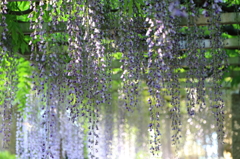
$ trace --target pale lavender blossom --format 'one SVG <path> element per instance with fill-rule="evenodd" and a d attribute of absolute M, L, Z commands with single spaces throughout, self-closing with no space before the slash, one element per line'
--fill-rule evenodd
<path fill-rule="evenodd" d="M 184 7 L 180 7 L 180 3 L 179 0 L 177 0 L 175 1 L 170 3 L 170 4 L 168 8 L 168 10 L 172 13 L 170 14 L 174 17 L 176 16 L 183 17 L 187 17 L 188 15 L 184 9 L 186 9 Z"/>

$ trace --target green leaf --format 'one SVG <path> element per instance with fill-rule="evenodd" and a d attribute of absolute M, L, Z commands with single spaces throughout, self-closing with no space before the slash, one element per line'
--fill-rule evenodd
<path fill-rule="evenodd" d="M 135 4 L 138 9 L 139 15 L 140 13 L 143 17 L 143 11 L 141 7 L 141 5 L 145 5 L 144 4 L 143 0 L 134 0 Z"/>
<path fill-rule="evenodd" d="M 26 53 L 24 52 L 29 50 L 29 49 L 27 44 L 23 42 L 22 44 L 21 42 L 21 48 L 20 48 L 22 53 Z"/>
<path fill-rule="evenodd" d="M 113 53 L 113 57 L 116 59 L 121 59 L 122 58 L 122 54 L 124 53 L 120 52 L 115 52 L 117 53 Z"/>
<path fill-rule="evenodd" d="M 128 11 L 127 10 L 128 4 L 128 0 L 124 0 L 124 12 Z"/>
<path fill-rule="evenodd" d="M 129 5 L 129 15 L 131 16 L 133 13 L 133 0 L 130 0 Z"/>

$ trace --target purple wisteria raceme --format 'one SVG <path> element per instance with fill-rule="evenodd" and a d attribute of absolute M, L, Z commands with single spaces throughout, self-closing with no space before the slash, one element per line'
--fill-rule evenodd
<path fill-rule="evenodd" d="M 186 12 L 184 7 L 180 6 L 180 4 L 179 0 L 175 0 L 175 1 L 170 3 L 168 9 L 172 16 L 174 17 L 178 16 L 176 17 L 186 17 L 188 16 L 187 12 Z"/>

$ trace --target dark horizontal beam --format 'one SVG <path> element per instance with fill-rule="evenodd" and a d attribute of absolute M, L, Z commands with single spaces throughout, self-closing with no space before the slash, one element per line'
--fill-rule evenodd
<path fill-rule="evenodd" d="M 25 15 L 30 13 L 34 10 L 32 9 L 30 9 L 22 11 L 14 11 L 7 9 L 7 14 L 14 15 Z"/>

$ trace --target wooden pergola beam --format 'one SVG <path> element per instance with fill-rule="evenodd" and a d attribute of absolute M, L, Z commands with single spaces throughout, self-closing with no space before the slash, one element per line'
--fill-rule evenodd
<path fill-rule="evenodd" d="M 236 66 L 240 66 L 240 56 L 236 56 L 238 57 L 229 57 L 227 60 L 229 65 Z M 187 59 L 181 59 L 180 61 L 181 67 L 185 68 L 189 68 L 188 64 L 186 60 Z M 210 62 L 212 60 L 210 57 L 208 60 L 207 58 L 205 65 L 207 66 Z M 226 63 L 221 63 L 224 64 Z"/>
<path fill-rule="evenodd" d="M 240 49 L 240 40 L 237 38 L 230 38 L 232 39 L 228 39 L 224 40 L 222 47 L 222 48 L 227 49 Z M 199 40 L 198 43 L 200 44 L 200 48 L 205 49 L 211 49 L 212 47 L 211 42 L 213 42 L 209 39 L 204 39 L 206 40 Z M 186 43 L 190 43 L 187 41 L 180 41 L 180 45 L 182 50 L 185 50 L 189 48 L 185 46 L 188 44 Z"/>
<path fill-rule="evenodd" d="M 240 13 L 222 13 L 221 15 L 221 19 L 220 24 L 224 25 L 229 24 L 240 24 Z M 209 19 L 209 17 L 204 17 L 202 14 L 195 22 L 196 24 L 200 26 L 203 25 L 208 25 L 210 24 Z M 30 23 L 26 22 L 27 23 L 19 23 L 20 26 L 25 34 L 29 34 L 34 30 L 29 29 L 30 27 Z M 66 22 L 58 22 L 60 23 L 56 26 L 57 28 L 56 32 L 61 32 L 66 30 Z M 180 25 L 181 26 L 187 26 L 188 23 L 188 19 L 186 18 L 182 18 Z M 43 29 L 45 29 L 49 28 L 48 23 L 43 23 Z M 193 18 L 195 19 L 196 17 L 190 17 L 190 21 L 193 21 Z"/>
<path fill-rule="evenodd" d="M 240 13 L 236 13 L 232 12 L 233 13 L 221 13 L 220 16 L 219 23 L 223 25 L 230 24 L 240 24 Z M 210 17 L 206 17 L 203 15 L 202 15 L 198 18 L 194 17 L 182 18 L 180 24 L 180 26 L 186 26 L 188 25 L 188 21 L 192 23 L 192 24 L 194 23 L 199 26 L 206 25 L 207 25 L 211 24 Z"/>

